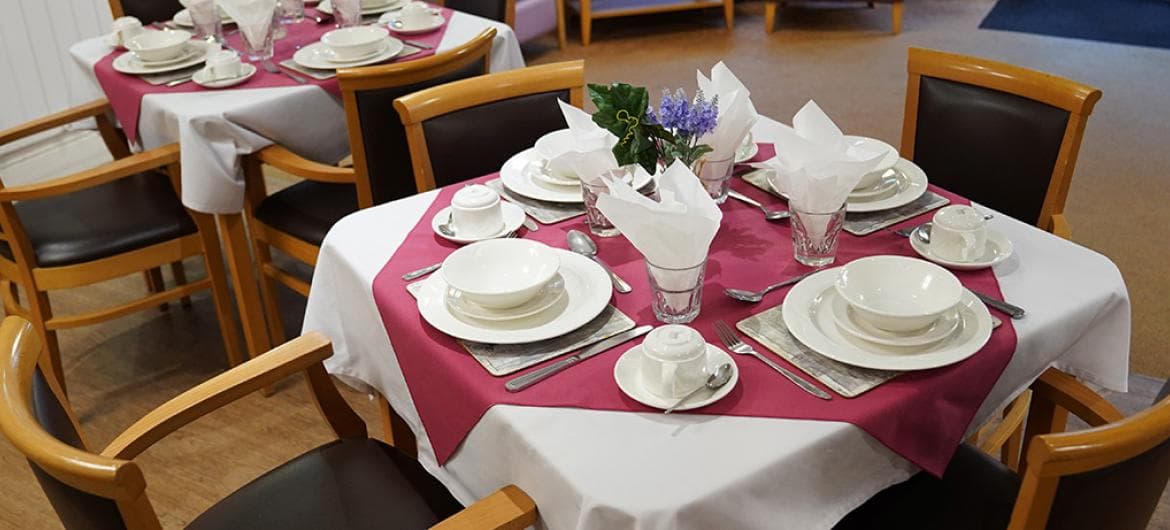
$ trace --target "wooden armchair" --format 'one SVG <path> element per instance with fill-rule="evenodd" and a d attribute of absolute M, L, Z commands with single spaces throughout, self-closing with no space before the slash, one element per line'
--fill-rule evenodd
<path fill-rule="evenodd" d="M 775 32 L 778 9 L 787 7 L 790 2 L 783 0 L 765 0 L 765 29 L 768 34 Z M 884 3 L 891 3 L 891 33 L 895 35 L 901 33 L 903 13 L 904 9 L 903 0 L 880 0 Z M 878 0 L 866 0 L 867 8 L 874 8 Z"/>
<path fill-rule="evenodd" d="M 531 499 L 515 486 L 507 486 L 465 509 L 414 460 L 367 436 L 365 422 L 350 409 L 327 375 L 321 362 L 332 354 L 330 343 L 318 333 L 307 334 L 234 368 L 168 401 L 136 422 L 100 452 L 89 451 L 59 386 L 37 368 L 41 341 L 29 322 L 12 316 L 0 323 L 0 347 L 5 351 L 0 373 L 0 431 L 28 458 L 36 476 L 67 529 L 98 528 L 158 529 L 160 522 L 147 495 L 145 478 L 134 458 L 174 431 L 255 391 L 298 373 L 303 373 L 318 408 L 339 439 L 310 451 L 263 475 L 209 508 L 188 526 L 193 529 L 279 528 L 284 530 L 361 528 L 522 529 L 536 522 L 536 508 Z"/>
<path fill-rule="evenodd" d="M 39 183 L 0 188 L 0 296 L 7 314 L 26 316 L 42 335 L 49 360 L 46 371 L 65 388 L 56 330 L 90 325 L 188 296 L 202 289 L 211 289 L 229 363 L 233 366 L 241 361 L 220 248 L 214 221 L 209 215 L 188 210 L 179 202 L 179 148 L 175 144 L 132 155 L 109 117 L 109 105 L 102 99 L 0 133 L 0 145 L 82 119 L 96 118 L 99 132 L 116 160 L 90 170 Z M 165 264 L 172 264 L 178 285 L 166 290 L 159 282 L 148 296 L 113 307 L 70 316 L 53 315 L 48 291 L 83 286 L 143 271 L 157 271 Z M 209 277 L 188 284 L 180 266 L 175 264 L 191 256 L 202 256 Z M 17 285 L 24 291 L 29 306 L 22 306 Z"/>

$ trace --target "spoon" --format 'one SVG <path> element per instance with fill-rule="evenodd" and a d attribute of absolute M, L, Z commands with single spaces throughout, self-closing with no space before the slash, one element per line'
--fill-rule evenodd
<path fill-rule="evenodd" d="M 456 237 L 456 229 L 453 223 L 452 213 L 449 213 L 447 220 L 443 223 L 438 226 L 438 229 L 441 234 L 450 237 Z"/>
<path fill-rule="evenodd" d="M 716 390 L 728 383 L 732 376 L 732 372 L 730 363 L 724 363 L 717 367 L 714 373 L 710 375 L 704 385 L 697 388 L 680 399 L 663 412 L 668 414 L 675 410 L 690 398 L 704 388 L 713 390 Z"/>
<path fill-rule="evenodd" d="M 752 303 L 757 303 L 761 301 L 766 294 L 778 288 L 796 283 L 821 269 L 818 269 L 768 286 L 764 289 L 759 291 L 750 291 L 738 289 L 725 289 L 724 292 L 727 296 L 740 301 Z"/>
<path fill-rule="evenodd" d="M 745 195 L 734 190 L 730 190 L 728 196 L 750 205 L 757 207 L 764 213 L 764 220 L 773 221 L 786 219 L 790 217 L 790 211 L 778 211 L 770 210 L 761 203 Z"/>
<path fill-rule="evenodd" d="M 567 240 L 570 250 L 576 253 L 589 258 L 602 266 L 609 275 L 613 284 L 615 289 L 620 293 L 629 293 L 633 288 L 624 280 L 615 273 L 610 267 L 597 257 L 597 248 L 594 242 L 585 234 L 577 230 L 570 230 L 567 234 Z"/>

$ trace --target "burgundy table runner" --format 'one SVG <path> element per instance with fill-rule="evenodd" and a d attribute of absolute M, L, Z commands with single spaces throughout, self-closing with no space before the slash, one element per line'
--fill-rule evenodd
<path fill-rule="evenodd" d="M 190 81 L 173 87 L 150 84 L 134 75 L 120 73 L 113 68 L 113 60 L 127 51 L 116 50 L 94 64 L 95 76 L 129 140 L 133 142 L 137 140 L 137 130 L 142 98 L 147 94 L 192 92 L 287 86 L 295 86 L 299 84 L 287 75 L 268 72 L 256 63 L 257 73 L 242 83 L 225 89 L 206 89 Z M 300 23 L 287 25 L 287 37 L 275 41 L 272 62 L 276 64 L 292 57 L 299 48 L 318 41 L 323 34 L 337 28 L 332 24 L 317 24 L 312 20 L 307 18 Z M 434 54 L 448 27 L 446 23 L 439 29 L 428 34 L 405 37 L 390 33 L 394 37 L 427 44 L 432 48 L 389 62 L 407 61 L 427 57 Z M 305 75 L 292 72 L 310 83 L 319 86 L 335 96 L 340 97 L 340 88 L 336 77 L 325 80 L 318 80 Z M 229 47 L 235 50 L 244 50 L 243 33 L 237 32 L 226 39 Z M 440 8 L 444 18 L 449 22 L 453 13 L 452 9 Z"/>
<path fill-rule="evenodd" d="M 439 464 L 443 465 L 484 413 L 495 404 L 648 412 L 656 411 L 623 395 L 612 377 L 615 362 L 635 341 L 619 346 L 517 394 L 504 391 L 505 378 L 492 377 L 451 338 L 424 322 L 400 275 L 445 258 L 457 246 L 433 234 L 429 219 L 448 203 L 460 184 L 445 188 L 373 281 L 373 294 L 409 390 Z M 808 395 L 760 361 L 734 356 L 740 372 L 740 383 L 721 401 L 686 413 L 838 421 L 855 424 L 895 452 L 935 475 L 942 474 L 972 419 L 1016 349 L 1016 334 L 1008 318 L 979 353 L 950 367 L 906 373 L 852 400 L 835 395 L 829 402 Z M 720 345 L 712 324 L 717 318 L 733 323 L 781 303 L 786 288 L 755 305 L 733 301 L 721 292 L 727 287 L 754 289 L 810 270 L 794 261 L 789 224 L 765 222 L 757 209 L 731 199 L 721 206 L 725 216 L 709 255 L 700 316 L 692 324 L 710 343 Z M 634 287 L 630 294 L 614 294 L 614 304 L 638 323 L 659 325 L 650 306 L 650 292 L 642 256 L 621 236 L 596 239 L 600 256 Z M 836 265 L 874 254 L 915 255 L 907 240 L 886 230 L 861 238 L 842 232 Z M 581 216 L 522 236 L 563 249 L 568 229 L 588 231 Z M 992 271 L 955 272 L 964 285 L 997 296 L 1002 295 Z M 736 178 L 732 187 L 768 205 L 775 205 L 778 200 Z M 956 195 L 930 187 L 958 204 L 969 203 Z M 781 363 L 787 363 L 745 336 L 762 353 Z M 911 226 L 927 219 L 926 213 L 899 226 Z M 492 174 L 476 181 L 482 182 L 496 177 Z"/>

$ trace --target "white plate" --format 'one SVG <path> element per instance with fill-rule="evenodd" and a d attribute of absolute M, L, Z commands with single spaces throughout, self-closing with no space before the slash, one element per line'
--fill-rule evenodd
<path fill-rule="evenodd" d="M 445 207 L 433 216 L 431 223 L 434 233 L 443 238 L 457 243 L 466 244 L 484 240 L 499 238 L 518 229 L 523 223 L 526 214 L 521 208 L 509 202 L 501 201 L 501 205 L 503 217 L 503 227 L 496 233 L 486 236 L 475 238 L 458 237 L 458 232 L 455 237 L 450 237 L 440 232 L 438 227 L 449 219 L 450 207 Z"/>
<path fill-rule="evenodd" d="M 419 312 L 427 322 L 440 331 L 456 338 L 490 344 L 513 344 L 534 342 L 564 335 L 588 323 L 605 309 L 612 295 L 612 286 L 608 275 L 602 267 L 590 259 L 562 249 L 554 249 L 561 261 L 559 272 L 565 281 L 565 296 L 550 308 L 535 316 L 502 322 L 478 322 L 457 316 L 451 312 L 446 303 L 447 284 L 440 273 L 433 274 L 423 282 L 417 298 Z"/>
<path fill-rule="evenodd" d="M 333 52 L 324 44 L 320 42 L 313 43 L 302 48 L 294 53 L 293 60 L 296 64 L 307 68 L 331 70 L 339 68 L 363 66 L 377 63 L 391 59 L 403 50 L 404 46 L 401 41 L 392 37 L 387 37 L 385 47 L 378 53 L 357 61 L 343 62 L 333 60 Z"/>
<path fill-rule="evenodd" d="M 490 321 L 500 321 L 515 320 L 535 315 L 550 308 L 559 302 L 565 292 L 565 283 L 563 278 L 558 274 L 536 294 L 534 298 L 519 306 L 502 310 L 486 308 L 460 295 L 460 291 L 456 289 L 449 289 L 446 301 L 450 310 L 460 315 L 474 319 Z"/>
<path fill-rule="evenodd" d="M 755 157 L 758 153 L 759 148 L 757 143 L 753 141 L 741 145 L 737 150 L 735 158 L 735 163 L 742 163 Z"/>
<path fill-rule="evenodd" d="M 504 165 L 500 172 L 501 181 L 508 190 L 522 196 L 541 201 L 561 203 L 583 203 L 580 187 L 562 186 L 545 183 L 534 177 L 534 173 L 543 171 L 545 161 L 532 147 L 512 156 Z M 630 184 L 636 189 L 640 189 L 650 183 L 653 178 L 645 172 L 635 172 L 635 180 Z"/>
<path fill-rule="evenodd" d="M 183 69 L 204 62 L 208 55 L 219 51 L 219 45 L 198 41 L 190 41 L 187 46 L 204 48 L 200 54 L 198 50 L 185 60 L 160 66 L 150 66 L 143 63 L 132 53 L 128 52 L 121 55 L 114 60 L 112 65 L 116 71 L 126 74 L 137 75 L 144 75 L 160 73 Z"/>
<path fill-rule="evenodd" d="M 878 328 L 860 318 L 843 297 L 833 296 L 829 302 L 834 321 L 840 329 L 857 338 L 878 344 L 899 347 L 912 347 L 923 346 L 935 343 L 947 338 L 958 328 L 960 321 L 958 312 L 953 310 L 946 313 L 925 330 L 911 333 L 901 333 L 886 331 Z"/>
<path fill-rule="evenodd" d="M 870 212 L 887 210 L 906 205 L 922 196 L 926 192 L 928 183 L 926 174 L 917 166 L 907 159 L 899 159 L 892 170 L 898 179 L 898 187 L 896 192 L 887 197 L 882 197 L 877 200 L 856 200 L 852 193 L 847 201 L 847 212 Z M 775 190 L 778 194 L 787 199 L 788 194 L 780 190 Z M 772 179 L 767 179 L 770 185 Z"/>
<path fill-rule="evenodd" d="M 144 67 L 153 68 L 163 67 L 189 60 L 198 54 L 202 54 L 204 51 L 198 47 L 185 43 L 181 52 L 175 57 L 168 59 L 156 61 L 147 61 L 142 59 L 136 55 L 136 61 Z M 131 51 L 130 53 L 135 53 Z"/>
<path fill-rule="evenodd" d="M 386 3 L 371 7 L 362 8 L 360 15 L 365 16 L 380 14 L 389 11 L 399 9 L 405 5 L 410 0 L 388 0 Z M 316 7 L 317 10 L 324 13 L 332 14 L 331 0 L 321 0 Z"/>
<path fill-rule="evenodd" d="M 875 369 L 904 371 L 930 369 L 949 365 L 964 360 L 979 351 L 989 339 L 993 328 L 992 318 L 986 307 L 965 289 L 959 308 L 959 330 L 946 339 L 934 344 L 913 348 L 885 346 L 866 342 L 843 334 L 836 325 L 831 310 L 832 298 L 837 296 L 834 283 L 842 268 L 836 267 L 811 275 L 792 288 L 783 302 L 783 319 L 793 336 L 802 343 L 822 355 L 846 364 Z"/>
<path fill-rule="evenodd" d="M 192 82 L 198 85 L 206 88 L 215 89 L 230 87 L 240 84 L 246 81 L 256 73 L 257 69 L 254 65 L 247 63 L 242 63 L 241 67 L 244 73 L 236 77 L 219 80 L 210 80 L 206 77 L 209 75 L 206 68 L 196 71 L 192 78 Z"/>
<path fill-rule="evenodd" d="M 413 26 L 396 27 L 401 11 L 393 14 L 387 14 L 380 18 L 378 22 L 386 24 L 389 30 L 398 34 L 407 35 L 416 35 L 428 33 L 435 31 L 443 26 L 447 22 L 440 12 L 432 12 L 430 21 L 421 25 Z"/>
<path fill-rule="evenodd" d="M 917 236 L 917 231 L 923 229 L 920 225 L 910 235 L 909 239 L 912 247 L 919 255 L 928 260 L 947 268 L 958 270 L 976 270 L 991 267 L 1007 259 L 1013 253 L 1013 246 L 1010 240 L 1003 234 L 995 230 L 989 229 L 984 253 L 979 259 L 969 262 L 957 262 L 944 259 L 930 252 L 930 245 L 920 240 Z"/>
<path fill-rule="evenodd" d="M 892 195 L 896 190 L 900 183 L 900 179 L 897 173 L 891 169 L 886 171 L 875 186 L 865 189 L 855 189 L 849 193 L 847 200 L 853 202 L 865 202 L 881 198 L 886 195 Z"/>
<path fill-rule="evenodd" d="M 614 368 L 614 377 L 621 391 L 631 398 L 643 404 L 654 408 L 665 409 L 673 405 L 679 399 L 661 397 L 646 390 L 642 384 L 640 375 L 643 353 L 642 346 L 638 345 L 626 351 L 618 360 Z M 691 410 L 709 405 L 726 396 L 737 384 L 739 376 L 738 366 L 729 354 L 708 342 L 707 347 L 707 362 L 706 373 L 712 373 L 720 364 L 729 363 L 732 368 L 731 379 L 723 386 L 713 392 L 709 390 L 702 391 L 674 410 L 679 411 Z"/>
<path fill-rule="evenodd" d="M 184 27 L 194 27 L 194 24 L 188 9 L 183 9 L 175 13 L 172 20 L 176 25 Z M 224 13 L 221 13 L 221 24 L 234 24 L 234 20 L 229 16 Z"/>

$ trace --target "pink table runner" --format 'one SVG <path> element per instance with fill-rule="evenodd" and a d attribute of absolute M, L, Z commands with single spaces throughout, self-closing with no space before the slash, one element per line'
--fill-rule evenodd
<path fill-rule="evenodd" d="M 142 99 L 146 94 L 163 93 L 196 92 L 210 90 L 191 82 L 172 87 L 150 84 L 136 76 L 120 73 L 113 68 L 114 59 L 126 52 L 118 49 L 94 64 L 95 75 L 127 137 L 132 142 L 137 140 L 138 121 Z M 333 24 L 318 24 L 307 18 L 300 23 L 285 26 L 289 35 L 275 42 L 272 62 L 276 64 L 290 58 L 299 48 L 317 41 L 326 32 L 336 28 Z M 281 86 L 297 86 L 297 82 L 283 74 L 269 73 L 257 64 L 257 73 L 242 83 L 231 88 L 261 88 Z M 440 29 L 428 34 L 408 37 L 394 36 L 426 44 L 432 47 L 391 62 L 413 60 L 433 55 L 449 26 L 445 23 Z M 293 73 L 324 89 L 335 96 L 340 96 L 339 83 L 335 77 L 325 80 L 317 80 L 305 75 Z M 227 46 L 235 50 L 244 50 L 243 35 L 238 32 L 227 38 Z M 443 17 L 449 22 L 454 11 L 442 7 Z"/>
<path fill-rule="evenodd" d="M 485 411 L 497 404 L 655 412 L 623 395 L 612 378 L 614 363 L 634 343 L 627 343 L 519 393 L 508 393 L 503 386 L 506 379 L 491 376 L 451 338 L 429 326 L 418 314 L 416 302 L 407 292 L 401 274 L 440 260 L 457 247 L 433 234 L 429 219 L 448 204 L 458 185 L 441 190 L 436 200 L 374 280 L 373 294 L 417 410 L 439 463 L 444 464 Z M 894 451 L 931 473 L 941 475 L 973 417 L 1015 351 L 1016 334 L 1008 319 L 980 352 L 965 361 L 945 368 L 907 373 L 856 398 L 823 401 L 805 393 L 760 362 L 735 356 L 741 380 L 728 396 L 713 405 L 687 413 L 840 421 L 856 425 Z M 700 315 L 691 325 L 714 344 L 720 344 L 712 326 L 716 318 L 732 323 L 782 302 L 784 293 L 772 293 L 764 303 L 752 305 L 734 301 L 721 292 L 727 287 L 754 289 L 809 270 L 793 260 L 790 230 L 787 223 L 766 223 L 756 209 L 733 200 L 723 204 L 724 222 L 711 247 Z M 613 296 L 616 306 L 641 324 L 658 324 L 650 306 L 650 293 L 642 256 L 622 237 L 597 239 L 601 257 L 634 287 L 632 293 Z M 906 239 L 884 231 L 862 238 L 842 233 L 836 266 L 871 254 L 915 255 Z M 565 234 L 569 229 L 587 230 L 582 216 L 523 235 L 527 238 L 565 249 Z M 964 285 L 997 296 L 1001 294 L 992 271 L 956 272 Z M 775 204 L 777 200 L 737 179 L 732 187 L 767 204 Z M 932 190 L 960 204 L 968 201 L 932 186 Z M 903 224 L 913 225 L 926 219 L 922 215 Z"/>

